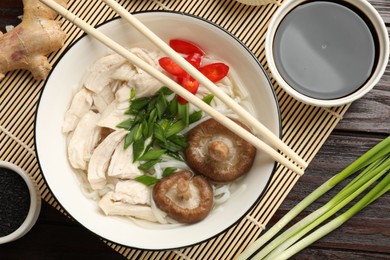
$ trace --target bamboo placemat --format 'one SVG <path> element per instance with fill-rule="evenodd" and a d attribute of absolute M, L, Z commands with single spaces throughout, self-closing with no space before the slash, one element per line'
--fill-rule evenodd
<path fill-rule="evenodd" d="M 34 121 L 37 104 L 44 82 L 35 81 L 27 71 L 15 71 L 7 74 L 0 84 L 0 159 L 17 164 L 30 174 L 38 186 L 43 200 L 62 212 L 66 214 L 51 194 L 43 178 L 38 165 L 34 149 Z M 237 224 L 225 232 L 210 240 L 192 247 L 169 251 L 143 251 L 125 247 L 104 241 L 107 245 L 129 259 L 232 259 L 241 252 L 258 237 L 294 185 L 299 180 L 299 176 L 284 167 L 278 166 L 270 185 L 263 198 L 255 208 Z M 131 12 L 149 10 L 174 10 L 195 15 L 216 23 L 233 34 L 249 47 L 267 71 L 267 66 L 264 49 L 265 34 L 270 20 L 279 5 L 271 4 L 263 6 L 252 6 L 241 4 L 233 0 L 120 0 L 119 3 Z M 322 108 L 302 104 L 285 93 L 278 85 L 273 78 L 269 75 L 275 88 L 280 106 L 282 118 L 283 141 L 304 158 L 307 162 L 311 161 L 348 108 L 348 105 L 334 108 Z M 116 16 L 116 14 L 100 0 L 69 0 L 69 9 L 92 25 L 96 26 Z M 84 33 L 63 18 L 57 18 L 68 35 L 64 48 L 57 52 L 50 55 L 49 60 L 53 65 L 67 47 Z"/>

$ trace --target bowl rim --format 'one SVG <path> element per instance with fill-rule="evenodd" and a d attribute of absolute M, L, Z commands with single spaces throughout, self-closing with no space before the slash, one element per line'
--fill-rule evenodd
<path fill-rule="evenodd" d="M 375 68 L 370 76 L 365 83 L 356 90 L 345 96 L 332 99 L 324 99 L 314 98 L 304 94 L 296 90 L 286 82 L 279 72 L 275 64 L 273 52 L 273 41 L 280 24 L 287 15 L 291 11 L 301 4 L 312 2 L 311 0 L 287 0 L 275 13 L 270 21 L 266 35 L 265 44 L 265 52 L 268 65 L 271 72 L 271 77 L 275 78 L 278 84 L 290 95 L 296 99 L 306 104 L 325 107 L 340 106 L 350 103 L 362 97 L 375 87 L 375 85 L 379 82 L 385 71 L 388 63 L 389 51 L 389 37 L 387 29 L 381 16 L 375 8 L 366 0 L 345 0 L 341 1 L 323 0 L 321 1 L 343 4 L 339 2 L 345 2 L 355 7 L 369 19 L 377 35 L 378 47 L 377 53 L 378 57 Z"/>
<path fill-rule="evenodd" d="M 20 167 L 10 162 L 0 160 L 0 168 L 5 168 L 10 170 L 19 175 L 23 180 L 26 184 L 29 191 L 30 199 L 30 204 L 28 212 L 26 217 L 20 226 L 15 230 L 9 234 L 0 238 L 0 244 L 4 244 L 18 239 L 27 234 L 30 230 L 35 224 L 38 218 L 41 208 L 41 198 L 39 192 L 35 183 L 24 170 Z"/>
<path fill-rule="evenodd" d="M 131 246 L 115 241 L 111 240 L 100 235 L 87 227 L 75 218 L 72 215 L 62 204 L 53 191 L 46 178 L 43 170 L 41 164 L 38 152 L 36 154 L 38 164 L 48 188 L 53 196 L 64 212 L 88 231 L 106 241 L 111 242 L 126 247 L 141 250 L 155 251 L 168 250 L 172 250 L 194 246 L 210 240 L 226 231 L 235 225 L 245 217 L 261 200 L 270 184 L 275 173 L 278 163 L 274 162 L 270 176 L 262 192 L 255 201 L 251 207 L 239 218 L 224 229 L 205 239 L 182 246 L 171 247 L 162 249 L 158 249 L 143 247 Z M 280 108 L 276 92 L 268 75 L 261 63 L 250 49 L 239 39 L 237 37 L 221 26 L 214 23 L 204 18 L 191 14 L 183 12 L 170 10 L 146 10 L 142 11 L 131 12 L 134 15 L 161 13 L 171 15 L 183 15 L 193 19 L 196 19 L 215 27 L 228 35 L 243 47 L 254 59 L 266 78 L 274 100 L 276 104 L 276 110 L 278 117 L 278 137 L 282 138 L 282 121 Z M 42 97 L 48 81 L 56 66 L 60 63 L 63 56 L 81 40 L 89 35 L 85 32 L 71 44 L 66 47 L 55 62 L 40 92 L 36 110 L 38 112 Z M 94 27 L 97 29 L 113 21 L 123 19 L 120 17 L 115 17 L 103 22 Z M 34 126 L 34 133 L 37 131 L 37 125 L 38 113 L 35 113 Z M 34 139 L 36 146 L 36 134 L 34 134 Z"/>

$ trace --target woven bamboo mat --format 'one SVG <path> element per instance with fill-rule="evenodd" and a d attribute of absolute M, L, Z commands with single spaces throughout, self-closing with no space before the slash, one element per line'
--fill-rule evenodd
<path fill-rule="evenodd" d="M 34 148 L 34 121 L 37 104 L 44 82 L 34 81 L 29 72 L 15 71 L 7 74 L 0 84 L 0 159 L 12 162 L 23 168 L 36 182 L 41 193 L 42 199 L 65 214 L 63 210 L 51 194 L 40 171 L 36 158 Z M 264 197 L 252 211 L 233 227 L 211 240 L 192 247 L 170 251 L 143 251 L 125 247 L 104 241 L 110 247 L 129 259 L 232 259 L 241 252 L 260 235 L 275 212 L 294 185 L 300 179 L 297 175 L 284 167 L 279 166 Z M 265 35 L 269 21 L 279 6 L 272 4 L 261 6 L 249 6 L 231 0 L 121 0 L 118 2 L 131 12 L 147 10 L 174 10 L 192 14 L 206 19 L 219 25 L 232 33 L 248 46 L 267 70 L 264 48 Z M 270 75 L 279 101 L 282 117 L 283 141 L 304 158 L 307 162 L 311 161 L 348 108 L 348 106 L 329 108 L 322 108 L 305 105 L 295 100 L 289 96 L 281 89 Z M 69 0 L 69 9 L 94 26 L 102 23 L 117 15 L 100 0 Z M 58 52 L 50 55 L 49 59 L 52 64 L 59 58 L 63 50 L 84 33 L 63 18 L 58 18 L 68 35 L 64 48 Z"/>

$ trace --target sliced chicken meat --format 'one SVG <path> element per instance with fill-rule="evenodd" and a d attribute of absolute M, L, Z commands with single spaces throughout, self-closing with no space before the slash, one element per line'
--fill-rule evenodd
<path fill-rule="evenodd" d="M 136 73 L 129 79 L 128 84 L 131 87 L 135 88 L 136 92 L 136 98 L 141 97 L 150 96 L 156 93 L 163 84 L 159 81 L 138 67 L 134 67 Z M 155 52 L 147 52 L 140 48 L 132 48 L 132 52 L 147 63 L 152 66 L 156 69 L 162 71 L 162 70 L 158 63 L 158 54 Z"/>
<path fill-rule="evenodd" d="M 110 84 L 113 79 L 111 77 L 119 67 L 123 65 L 127 60 L 118 54 L 110 54 L 96 61 L 89 69 L 87 73 L 87 76 L 84 82 L 84 86 L 88 89 L 95 93 L 100 93 L 103 89 L 105 87 Z"/>
<path fill-rule="evenodd" d="M 112 76 L 112 79 L 122 81 L 127 81 L 136 74 L 135 66 L 129 63 L 124 63 L 116 70 Z"/>
<path fill-rule="evenodd" d="M 131 86 L 135 88 L 136 92 L 136 96 L 137 98 L 141 97 L 145 97 L 154 95 L 163 85 L 162 83 L 144 71 L 139 69 L 138 68 L 138 73 L 129 81 L 130 85 Z"/>
<path fill-rule="evenodd" d="M 83 87 L 79 92 L 77 92 L 73 98 L 69 109 L 68 110 L 65 114 L 64 122 L 62 126 L 62 130 L 64 133 L 68 133 L 74 130 L 79 122 L 79 121 L 84 115 L 86 113 L 89 111 L 93 103 L 92 93 Z"/>
<path fill-rule="evenodd" d="M 97 144 L 99 140 L 100 134 L 100 128 L 96 124 L 100 118 L 100 114 L 95 113 L 89 110 L 81 119 L 76 128 L 69 142 L 68 147 L 68 156 L 70 164 L 75 168 L 85 170 L 87 169 L 87 165 L 93 151 Z"/>
<path fill-rule="evenodd" d="M 124 149 L 124 140 L 122 140 L 116 148 L 113 154 L 108 170 L 108 176 L 114 177 L 122 179 L 133 179 L 143 174 L 141 172 L 138 168 L 139 164 L 138 162 L 133 162 L 133 150 L 130 146 L 128 149 Z"/>
<path fill-rule="evenodd" d="M 144 219 L 153 222 L 157 222 L 157 220 L 153 213 L 153 212 L 150 206 L 142 205 L 136 205 L 125 203 L 121 201 L 115 201 L 112 197 L 114 192 L 108 192 L 99 202 L 100 207 L 106 215 L 110 215 L 129 216 L 134 217 L 140 219 Z"/>
<path fill-rule="evenodd" d="M 151 51 L 146 51 L 145 49 L 139 48 L 132 48 L 131 50 L 133 54 L 134 54 L 147 63 L 155 67 L 159 67 L 158 62 L 159 57 L 160 59 L 159 53 Z"/>
<path fill-rule="evenodd" d="M 118 145 L 122 140 L 127 133 L 127 131 L 123 129 L 115 131 L 108 135 L 96 148 L 93 152 L 88 166 L 88 180 L 92 188 L 96 190 L 104 187 L 107 182 L 106 175 L 110 160 L 113 153 Z"/>
<path fill-rule="evenodd" d="M 129 102 L 129 100 L 131 93 L 131 88 L 130 88 L 127 86 L 123 85 L 119 87 L 115 93 L 115 99 L 120 103 L 125 102 Z"/>
<path fill-rule="evenodd" d="M 129 105 L 128 101 L 123 102 L 119 103 L 116 99 L 103 111 L 101 118 L 97 124 L 101 127 L 104 127 L 109 128 L 114 130 L 117 129 L 117 125 L 121 122 L 127 119 L 128 119 L 128 115 L 125 115 L 125 111 L 128 109 Z"/>
<path fill-rule="evenodd" d="M 120 181 L 116 184 L 115 188 L 115 192 L 112 194 L 111 198 L 116 201 L 121 201 L 125 203 L 132 204 L 137 205 L 135 204 L 142 205 L 150 205 L 151 195 L 151 189 L 146 186 L 145 185 L 134 180 L 128 180 L 124 181 Z"/>
<path fill-rule="evenodd" d="M 107 107 L 107 106 L 115 100 L 115 94 L 113 88 L 115 88 L 111 85 L 107 85 L 107 86 L 103 88 L 101 92 L 97 93 L 93 93 L 92 97 L 93 97 L 94 106 L 101 114 Z"/>

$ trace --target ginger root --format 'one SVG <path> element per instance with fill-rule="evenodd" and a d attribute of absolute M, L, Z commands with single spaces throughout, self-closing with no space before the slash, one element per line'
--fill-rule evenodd
<path fill-rule="evenodd" d="M 38 0 L 23 0 L 24 12 L 22 22 L 10 31 L 4 34 L 0 33 L 0 80 L 4 77 L 7 72 L 13 70 L 22 69 L 30 71 L 36 80 L 41 80 L 46 78 L 51 68 L 46 56 L 52 52 L 56 51 L 62 47 L 66 38 L 66 34 L 60 27 L 58 22 L 53 19 L 57 16 L 56 12 L 45 5 Z M 55 0 L 65 7 L 67 0 Z"/>

